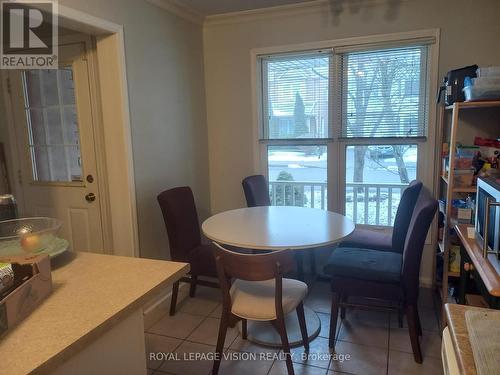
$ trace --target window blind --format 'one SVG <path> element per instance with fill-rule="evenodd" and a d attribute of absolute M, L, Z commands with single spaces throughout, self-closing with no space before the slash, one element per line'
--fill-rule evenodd
<path fill-rule="evenodd" d="M 337 104 L 336 108 L 341 117 L 341 138 L 371 138 L 422 137 L 426 136 L 428 119 L 428 46 L 408 46 L 410 47 L 375 50 L 360 52 L 351 52 L 340 54 L 340 67 L 342 74 L 342 83 L 339 95 L 342 99 Z"/>
<path fill-rule="evenodd" d="M 262 134 L 264 139 L 296 139 L 329 138 L 329 95 L 331 76 L 331 50 L 299 53 L 288 55 L 260 56 L 262 75 L 262 120 L 263 128 Z"/>

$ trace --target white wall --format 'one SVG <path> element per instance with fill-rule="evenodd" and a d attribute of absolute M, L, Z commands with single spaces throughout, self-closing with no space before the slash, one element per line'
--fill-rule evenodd
<path fill-rule="evenodd" d="M 247 20 L 242 22 L 206 25 L 204 32 L 204 38 L 210 177 L 210 198 L 212 211 L 216 212 L 244 206 L 244 198 L 241 186 L 242 178 L 254 172 L 253 148 L 254 138 L 252 123 L 251 58 L 250 49 L 353 37 L 437 28 L 441 29 L 439 72 L 440 77 L 453 68 L 476 63 L 480 65 L 500 64 L 500 49 L 498 45 L 500 34 L 500 2 L 496 0 L 480 0 L 472 2 L 467 0 L 401 0 L 376 1 L 357 1 L 350 4 L 365 4 L 360 7 L 345 5 L 343 10 L 337 16 L 328 10 L 320 12 L 306 12 L 302 14 Z M 424 260 L 422 278 L 428 283 L 431 279 L 432 250 L 428 249 Z"/>
<path fill-rule="evenodd" d="M 143 0 L 59 0 L 61 5 L 77 9 L 124 26 L 125 47 L 130 107 L 139 232 L 140 251 L 141 257 L 168 258 L 167 239 L 162 217 L 156 199 L 157 194 L 165 189 L 181 185 L 190 185 L 193 189 L 201 219 L 209 214 L 209 200 L 207 135 L 204 88 L 202 34 L 201 26 L 193 24 L 167 12 Z"/>

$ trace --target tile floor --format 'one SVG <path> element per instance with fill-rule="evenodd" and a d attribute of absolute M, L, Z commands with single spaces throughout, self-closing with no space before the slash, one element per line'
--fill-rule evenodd
<path fill-rule="evenodd" d="M 402 329 L 398 327 L 396 315 L 391 313 L 356 310 L 348 310 L 346 319 L 340 324 L 337 332 L 336 347 L 337 358 L 328 359 L 328 343 L 330 299 L 329 284 L 324 282 L 311 282 L 306 304 L 317 313 L 321 321 L 322 326 L 319 336 L 310 343 L 310 353 L 319 354 L 308 360 L 302 360 L 303 346 L 292 349 L 296 375 L 343 374 L 353 374 L 357 375 L 382 374 L 396 375 L 403 374 L 442 374 L 440 351 L 441 339 L 438 327 L 438 317 L 431 291 L 427 289 L 422 289 L 419 305 L 419 309 L 424 332 L 421 340 L 424 362 L 420 365 L 414 362 L 406 324 Z M 181 294 L 176 315 L 172 318 L 166 314 L 145 331 L 147 356 L 151 353 L 163 353 L 154 360 L 148 358 L 148 374 L 207 375 L 211 373 L 212 362 L 209 357 L 215 350 L 221 307 L 220 290 L 199 286 L 196 298 L 185 298 L 186 287 Z M 222 361 L 219 374 L 258 375 L 271 375 L 286 374 L 285 362 L 279 356 L 279 351 L 259 346 L 240 338 L 237 329 L 230 329 L 227 334 L 225 344 L 225 352 L 234 359 Z M 350 360 L 342 360 L 341 353 L 345 356 L 350 355 Z M 200 356 L 201 360 L 196 360 L 195 355 Z"/>

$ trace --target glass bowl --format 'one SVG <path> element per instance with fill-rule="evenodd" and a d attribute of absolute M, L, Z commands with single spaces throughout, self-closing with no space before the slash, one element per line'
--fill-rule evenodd
<path fill-rule="evenodd" d="M 46 252 L 50 253 L 54 248 L 59 239 L 57 234 L 62 224 L 59 220 L 53 218 L 43 217 L 34 217 L 30 218 L 24 218 L 2 221 L 0 221 L 0 256 L 6 256 L 19 255 L 29 253 L 37 253 Z"/>

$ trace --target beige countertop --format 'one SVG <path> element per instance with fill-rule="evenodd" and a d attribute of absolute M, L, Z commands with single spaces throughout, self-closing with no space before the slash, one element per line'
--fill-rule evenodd
<path fill-rule="evenodd" d="M 69 358 L 112 327 L 129 313 L 139 308 L 152 296 L 188 272 L 190 266 L 184 263 L 86 253 L 74 253 L 70 252 L 63 255 L 53 263 L 53 292 L 42 304 L 17 326 L 0 339 L 0 374 L 47 373 Z"/>

